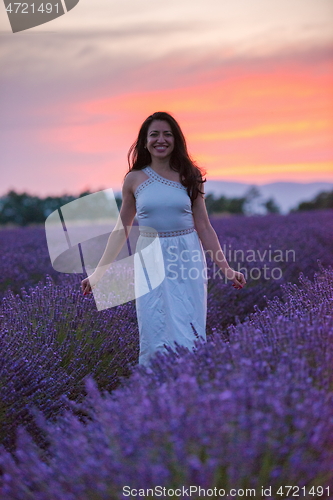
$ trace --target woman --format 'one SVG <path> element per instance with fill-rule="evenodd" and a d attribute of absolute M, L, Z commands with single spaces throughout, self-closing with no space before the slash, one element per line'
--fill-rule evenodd
<path fill-rule="evenodd" d="M 116 258 L 127 235 L 117 229 L 122 226 L 126 228 L 131 227 L 136 213 L 139 224 L 140 234 L 135 251 L 143 250 L 156 235 L 145 231 L 144 225 L 150 227 L 157 231 L 164 261 L 165 277 L 161 284 L 136 299 L 136 307 L 140 336 L 140 347 L 139 364 L 147 364 L 151 356 L 166 345 L 175 348 L 174 342 L 192 349 L 196 338 L 201 337 L 206 340 L 207 281 L 204 248 L 227 278 L 233 281 L 233 286 L 238 289 L 242 288 L 246 282 L 243 274 L 230 268 L 226 260 L 215 232 L 210 223 L 205 206 L 202 174 L 200 170 L 189 157 L 184 136 L 176 120 L 167 112 L 156 112 L 147 118 L 141 126 L 136 142 L 131 146 L 128 156 L 129 170 L 124 178 L 119 224 L 112 233 L 104 253 L 94 273 L 82 281 L 82 289 L 84 294 L 90 293 L 105 271 L 106 265 Z"/>

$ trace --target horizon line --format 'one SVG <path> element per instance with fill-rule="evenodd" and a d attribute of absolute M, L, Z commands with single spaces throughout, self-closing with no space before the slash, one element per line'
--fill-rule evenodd
<path fill-rule="evenodd" d="M 14 191 L 17 194 L 26 194 L 30 196 L 43 197 L 75 196 L 80 194 L 83 192 L 88 191 L 92 193 L 105 190 L 106 189 L 112 189 L 117 194 L 121 194 L 121 187 L 100 187 L 92 190 L 88 185 L 77 190 L 73 190 L 72 192 L 52 193 L 43 194 L 39 193 L 34 193 L 29 190 L 23 189 L 18 190 L 13 187 L 8 187 L 7 191 L 0 194 L 0 198 L 7 195 L 10 191 Z M 206 182 L 220 182 L 236 184 L 240 184 L 250 186 L 257 186 L 257 187 L 270 185 L 275 184 L 297 184 L 301 185 L 320 184 L 326 184 L 333 185 L 333 180 L 316 180 L 307 182 L 297 181 L 278 180 L 267 182 L 262 183 L 254 182 L 250 182 L 220 178 L 217 178 L 208 178 Z"/>

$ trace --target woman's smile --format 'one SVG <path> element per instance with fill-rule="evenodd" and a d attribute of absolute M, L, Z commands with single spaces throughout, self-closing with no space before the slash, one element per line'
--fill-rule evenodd
<path fill-rule="evenodd" d="M 155 156 L 157 159 L 162 159 L 164 160 L 169 157 L 174 149 L 174 137 L 170 126 L 168 122 L 161 120 L 154 120 L 151 124 L 148 130 L 147 139 L 147 144 L 146 146 L 152 157 L 152 160 Z"/>

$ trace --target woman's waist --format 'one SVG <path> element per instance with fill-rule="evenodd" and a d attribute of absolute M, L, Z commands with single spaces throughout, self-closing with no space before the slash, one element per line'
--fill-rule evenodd
<path fill-rule="evenodd" d="M 195 230 L 194 226 L 190 227 L 177 229 L 159 230 L 152 227 L 151 226 L 149 227 L 145 225 L 139 225 L 139 232 L 140 236 L 147 237 L 151 237 L 156 238 L 154 237 L 164 238 L 168 237 L 181 236 L 195 232 Z"/>

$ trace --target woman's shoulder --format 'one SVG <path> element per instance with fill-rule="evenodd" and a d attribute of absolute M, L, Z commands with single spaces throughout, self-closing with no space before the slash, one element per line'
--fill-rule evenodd
<path fill-rule="evenodd" d="M 134 184 L 138 181 L 146 180 L 148 177 L 148 175 L 142 169 L 138 170 L 132 170 L 128 172 L 125 178 L 124 182 L 125 182 L 128 184 Z"/>
<path fill-rule="evenodd" d="M 132 170 L 126 174 L 124 181 L 123 188 L 129 190 L 134 194 L 138 186 L 143 182 L 148 179 L 148 176 L 144 172 L 141 168 L 140 170 Z"/>

